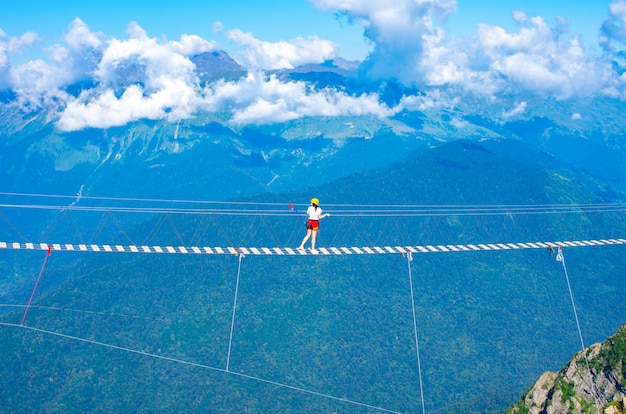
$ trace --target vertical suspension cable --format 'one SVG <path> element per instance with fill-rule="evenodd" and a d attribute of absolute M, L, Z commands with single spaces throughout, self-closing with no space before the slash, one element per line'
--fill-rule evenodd
<path fill-rule="evenodd" d="M 562 263 L 566 279 L 570 297 L 575 319 L 577 326 L 580 341 L 581 345 L 581 351 L 583 354 L 587 370 L 591 376 L 591 371 L 588 359 L 585 350 L 585 346 L 580 325 L 574 300 L 569 277 L 567 269 L 565 264 L 565 260 L 563 255 L 561 246 L 559 246 L 557 255 L 556 260 Z M 592 379 L 590 385 L 593 394 L 597 412 L 600 412 L 598 398 L 598 392 Z"/>
<path fill-rule="evenodd" d="M 42 275 L 45 269 L 46 264 L 49 257 L 51 253 L 51 247 L 52 246 L 48 245 L 48 249 L 44 260 L 37 278 L 34 287 L 27 305 L 21 320 L 20 325 L 24 325 L 26 317 L 33 300 L 36 291 Z"/>
<path fill-rule="evenodd" d="M 423 386 L 419 346 L 416 317 L 414 295 L 411 267 L 412 257 L 412 253 L 407 251 L 407 259 L 409 280 L 410 288 L 412 309 L 414 330 L 415 341 L 418 372 L 419 379 L 420 385 L 420 389 L 422 412 L 425 414 L 425 408 Z"/>
<path fill-rule="evenodd" d="M 232 316 L 230 334 L 228 350 L 226 366 L 225 370 L 228 372 L 229 370 L 229 364 L 231 351 L 233 334 L 236 309 L 237 304 L 238 290 L 239 283 L 240 279 L 241 263 L 244 256 L 243 254 L 239 253 L 238 257 L 239 257 L 237 276 L 236 283 L 234 301 Z"/>

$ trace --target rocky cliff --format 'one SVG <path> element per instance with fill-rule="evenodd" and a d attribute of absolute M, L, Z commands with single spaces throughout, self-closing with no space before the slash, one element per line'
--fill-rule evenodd
<path fill-rule="evenodd" d="M 626 323 L 615 334 L 602 343 L 595 344 L 579 352 L 558 372 L 545 372 L 524 395 L 522 400 L 506 411 L 511 414 L 521 413 L 544 414 L 573 413 L 596 413 L 613 414 L 626 412 L 626 369 L 625 365 L 626 353 Z"/>

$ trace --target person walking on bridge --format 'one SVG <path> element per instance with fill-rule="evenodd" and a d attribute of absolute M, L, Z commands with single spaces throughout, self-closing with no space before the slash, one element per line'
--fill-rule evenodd
<path fill-rule="evenodd" d="M 315 249 L 316 241 L 317 234 L 319 230 L 319 221 L 324 218 L 330 216 L 330 214 L 323 214 L 322 210 L 319 206 L 319 200 L 316 198 L 311 198 L 311 204 L 307 210 L 307 232 L 300 245 L 297 250 L 303 251 L 305 243 L 311 238 L 311 253 L 317 253 L 317 250 Z"/>

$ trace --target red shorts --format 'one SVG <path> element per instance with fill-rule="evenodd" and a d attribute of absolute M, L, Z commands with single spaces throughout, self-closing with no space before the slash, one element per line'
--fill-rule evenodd
<path fill-rule="evenodd" d="M 309 218 L 307 229 L 318 231 L 319 229 L 319 221 L 317 220 L 310 220 Z"/>

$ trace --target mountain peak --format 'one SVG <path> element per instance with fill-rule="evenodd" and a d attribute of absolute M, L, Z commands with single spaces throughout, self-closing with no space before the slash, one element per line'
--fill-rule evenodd
<path fill-rule="evenodd" d="M 196 65 L 196 71 L 201 81 L 206 82 L 222 78 L 229 80 L 238 79 L 246 74 L 246 70 L 240 65 L 229 55 L 225 51 L 217 50 L 216 51 L 204 52 L 193 56 L 189 59 Z"/>
<path fill-rule="evenodd" d="M 525 394 L 522 400 L 508 410 L 508 414 L 529 413 L 578 413 L 595 412 L 592 407 L 601 408 L 603 413 L 623 413 L 626 409 L 626 392 L 624 388 L 626 368 L 626 323 L 617 332 L 602 343 L 597 343 L 575 354 L 573 358 L 558 372 L 545 372 Z M 546 411 L 546 407 L 550 407 L 550 411 Z"/>

